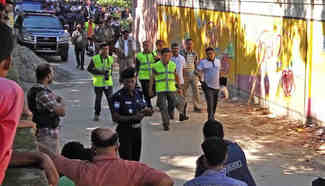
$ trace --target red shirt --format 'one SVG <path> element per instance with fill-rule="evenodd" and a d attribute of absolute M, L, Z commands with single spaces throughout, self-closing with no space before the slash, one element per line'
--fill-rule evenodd
<path fill-rule="evenodd" d="M 73 180 L 76 186 L 133 186 L 156 185 L 164 178 L 168 176 L 164 173 L 149 167 L 145 164 L 133 161 L 129 161 L 118 158 L 116 154 L 108 154 L 104 156 L 95 156 L 93 162 L 83 161 L 79 160 L 75 160 L 64 158 L 63 156 L 57 155 L 54 161 L 58 171 Z"/>
<path fill-rule="evenodd" d="M 24 102 L 24 93 L 20 86 L 13 81 L 4 78 L 0 78 L 0 186 L 4 178 L 6 169 L 7 169 L 11 156 L 12 150 L 12 146 L 16 132 L 16 129 L 18 125 L 21 113 L 22 113 Z"/>

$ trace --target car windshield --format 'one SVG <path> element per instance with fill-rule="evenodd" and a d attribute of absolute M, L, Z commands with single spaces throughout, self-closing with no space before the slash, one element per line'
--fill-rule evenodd
<path fill-rule="evenodd" d="M 55 17 L 39 16 L 27 16 L 29 17 L 25 17 L 23 25 L 24 27 L 35 28 L 48 28 L 59 29 L 63 29 L 62 25 L 59 20 Z"/>
<path fill-rule="evenodd" d="M 41 6 L 41 4 L 26 3 L 23 3 L 21 8 L 23 9 L 21 10 L 28 11 L 38 11 L 42 9 Z"/>

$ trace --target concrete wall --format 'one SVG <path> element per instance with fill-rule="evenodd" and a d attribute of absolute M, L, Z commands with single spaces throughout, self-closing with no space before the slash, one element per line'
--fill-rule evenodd
<path fill-rule="evenodd" d="M 195 43 L 195 49 L 203 59 L 204 55 L 204 47 L 211 46 L 216 47 L 219 54 L 226 53 L 234 57 L 227 61 L 230 65 L 230 71 L 228 75 L 231 87 L 246 95 L 252 94 L 258 97 L 261 104 L 272 112 L 279 115 L 286 115 L 303 120 L 311 118 L 318 122 L 325 121 L 325 111 L 319 107 L 325 103 L 323 83 L 325 79 L 324 73 L 325 69 L 325 26 L 323 20 L 325 20 L 324 0 L 217 0 L 147 0 L 138 0 L 136 11 L 136 37 L 141 40 L 150 39 L 148 40 L 163 39 L 169 43 L 178 42 L 183 45 L 185 38 L 191 37 Z M 234 52 L 229 52 L 232 47 Z"/>

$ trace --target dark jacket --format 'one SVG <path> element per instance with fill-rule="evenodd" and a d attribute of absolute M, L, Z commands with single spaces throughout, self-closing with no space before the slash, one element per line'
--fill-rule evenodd
<path fill-rule="evenodd" d="M 76 35 L 77 31 L 74 31 L 72 35 L 72 43 L 75 45 L 76 49 L 85 49 L 87 46 L 87 33 L 83 30 L 81 30 L 78 35 L 77 33 Z"/>
<path fill-rule="evenodd" d="M 244 153 L 240 146 L 236 143 L 230 142 L 232 141 L 225 140 L 228 146 L 228 158 L 225 163 L 225 167 L 227 172 L 227 176 L 231 177 L 232 178 L 237 179 L 244 182 L 249 186 L 256 186 L 256 184 L 249 170 L 247 165 L 247 161 Z M 197 177 L 203 174 L 203 173 L 206 169 L 205 164 L 205 159 L 204 154 L 197 159 L 196 165 L 197 164 L 195 172 L 195 177 Z"/>

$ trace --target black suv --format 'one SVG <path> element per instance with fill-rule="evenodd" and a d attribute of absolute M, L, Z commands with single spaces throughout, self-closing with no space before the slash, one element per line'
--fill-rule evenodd
<path fill-rule="evenodd" d="M 49 55 L 56 55 L 61 56 L 62 61 L 67 61 L 68 57 L 69 43 L 69 33 L 65 32 L 63 24 L 60 22 L 59 18 L 54 15 L 46 13 L 38 12 L 24 12 L 19 15 L 16 18 L 14 26 L 17 39 L 18 43 L 19 43 L 30 48 L 37 53 L 41 53 Z"/>

